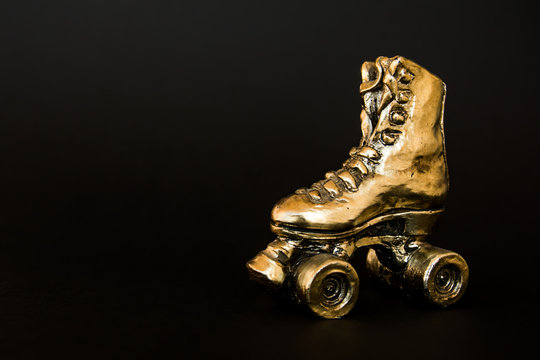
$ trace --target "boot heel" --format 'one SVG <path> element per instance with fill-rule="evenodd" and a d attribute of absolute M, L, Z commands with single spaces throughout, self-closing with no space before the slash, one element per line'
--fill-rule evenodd
<path fill-rule="evenodd" d="M 438 223 L 441 217 L 444 210 L 440 209 L 440 210 L 413 211 L 405 213 L 401 216 L 405 221 L 405 225 L 403 235 L 418 236 L 423 236 L 431 234 Z"/>

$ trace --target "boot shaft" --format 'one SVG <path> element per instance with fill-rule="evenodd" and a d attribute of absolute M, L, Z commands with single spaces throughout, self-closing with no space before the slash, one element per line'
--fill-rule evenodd
<path fill-rule="evenodd" d="M 364 101 L 364 108 L 362 114 L 363 143 L 372 147 L 381 154 L 378 164 L 372 168 L 375 174 L 384 175 L 388 179 L 393 177 L 396 185 L 400 183 L 416 192 L 425 194 L 434 199 L 430 207 L 442 206 L 448 190 L 448 173 L 444 137 L 443 120 L 444 104 L 446 89 L 445 85 L 440 79 L 412 61 L 397 56 L 393 58 L 379 57 L 375 63 L 365 63 L 362 68 L 363 82 L 360 88 Z M 371 125 L 373 130 L 368 132 Z M 367 120 L 371 124 L 364 124 Z"/>

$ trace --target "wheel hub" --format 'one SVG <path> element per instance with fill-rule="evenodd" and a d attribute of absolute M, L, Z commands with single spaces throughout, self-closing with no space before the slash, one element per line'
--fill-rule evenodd
<path fill-rule="evenodd" d="M 449 265 L 441 268 L 437 273 L 435 279 L 435 283 L 437 291 L 442 294 L 448 294 L 453 292 L 458 289 L 461 281 L 461 278 L 459 274 L 459 270 L 455 266 Z"/>
<path fill-rule="evenodd" d="M 345 278 L 339 274 L 334 274 L 329 276 L 323 281 L 322 288 L 322 301 L 325 305 L 329 306 L 333 306 L 338 304 L 343 301 L 346 295 L 347 291 L 347 282 Z"/>

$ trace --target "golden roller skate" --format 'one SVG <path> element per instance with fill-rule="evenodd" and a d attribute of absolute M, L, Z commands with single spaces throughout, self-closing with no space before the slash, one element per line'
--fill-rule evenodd
<path fill-rule="evenodd" d="M 369 273 L 406 291 L 423 294 L 430 302 L 445 307 L 457 301 L 463 294 L 467 286 L 469 271 L 465 260 L 456 253 L 429 245 L 426 241 L 443 212 L 449 185 L 443 127 L 443 112 L 446 87 L 440 79 L 410 60 L 398 56 L 392 58 L 380 57 L 374 62 L 365 62 L 362 66 L 362 82 L 359 89 L 363 100 L 361 119 L 362 138 L 358 146 L 352 148 L 341 169 L 328 172 L 324 179 L 281 200 L 274 206 L 271 215 L 271 229 L 278 237 L 246 264 L 251 277 L 259 282 L 275 288 L 288 289 L 296 300 L 307 305 L 314 313 L 324 318 L 338 318 L 344 316 L 353 308 L 358 297 L 359 281 L 357 273 L 348 261 L 358 248 L 369 247 L 366 263 Z"/>

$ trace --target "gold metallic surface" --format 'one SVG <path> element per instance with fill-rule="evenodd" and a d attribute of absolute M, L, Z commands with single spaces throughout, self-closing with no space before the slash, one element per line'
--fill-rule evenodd
<path fill-rule="evenodd" d="M 325 178 L 282 199 L 275 205 L 271 213 L 271 230 L 279 237 L 247 263 L 248 272 L 253 279 L 263 284 L 290 292 L 293 298 L 306 305 L 316 314 L 324 318 L 338 318 L 347 314 L 353 308 L 358 292 L 358 277 L 348 260 L 359 247 L 370 247 L 366 263 L 369 274 L 406 291 L 422 294 L 431 302 L 444 307 L 457 301 L 463 294 L 467 285 L 469 272 L 466 262 L 458 254 L 431 246 L 425 241 L 442 215 L 449 186 L 443 124 L 443 116 L 446 87 L 440 79 L 412 61 L 398 56 L 392 58 L 380 57 L 374 62 L 365 62 L 362 66 L 362 81 L 360 88 L 363 104 L 360 116 L 362 132 L 358 146 L 352 148 L 342 168 L 327 173 Z"/>

